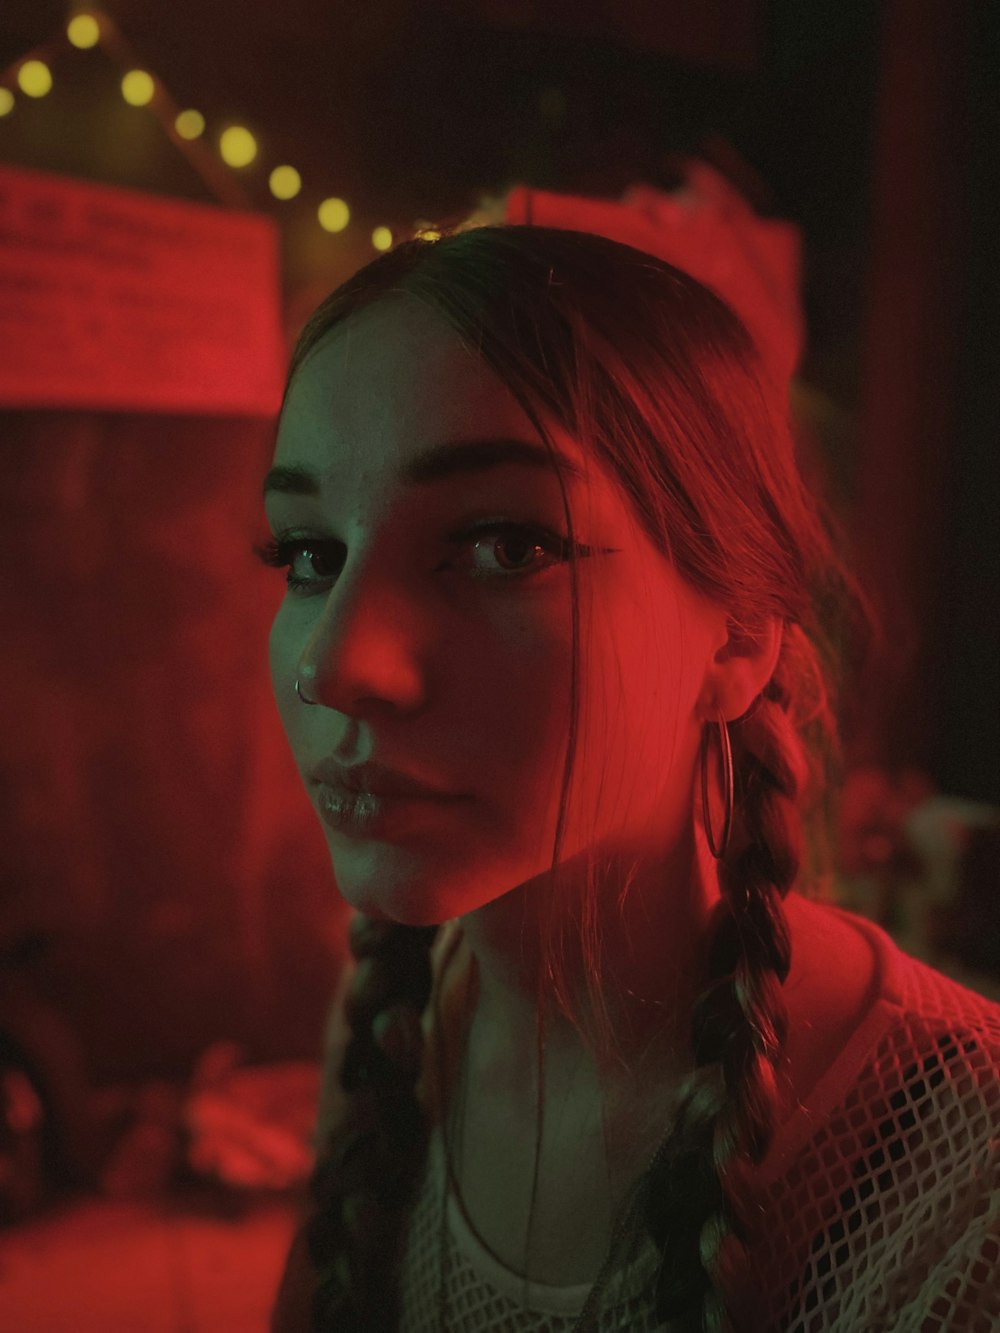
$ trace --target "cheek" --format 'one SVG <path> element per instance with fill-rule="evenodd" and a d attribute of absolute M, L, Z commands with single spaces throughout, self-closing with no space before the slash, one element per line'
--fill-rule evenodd
<path fill-rule="evenodd" d="M 539 606 L 537 616 L 521 615 L 494 626 L 452 659 L 442 697 L 452 701 L 442 712 L 443 724 L 453 732 L 448 747 L 464 751 L 463 766 L 495 809 L 524 817 L 526 811 L 540 815 L 552 792 L 560 786 L 569 726 L 571 651 L 569 632 L 557 611 Z"/>
<path fill-rule="evenodd" d="M 685 799 L 688 778 L 685 774 L 688 745 L 686 717 L 693 707 L 693 678 L 681 638 L 663 633 L 662 622 L 651 632 L 651 619 L 623 616 L 595 640 L 581 697 L 580 750 L 584 817 L 605 829 L 637 826 L 665 804 Z"/>
<path fill-rule="evenodd" d="M 298 657 L 294 642 L 284 623 L 280 609 L 272 622 L 268 643 L 268 661 L 272 689 L 282 722 L 287 731 L 290 718 L 290 711 L 296 700 L 292 690 Z"/>

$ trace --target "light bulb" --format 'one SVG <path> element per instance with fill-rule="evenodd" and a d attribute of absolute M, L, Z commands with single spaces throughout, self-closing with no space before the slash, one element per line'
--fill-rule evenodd
<path fill-rule="evenodd" d="M 257 154 L 256 140 L 250 131 L 240 126 L 231 126 L 220 135 L 219 150 L 224 161 L 230 166 L 236 168 L 245 166 L 252 162 Z"/>
<path fill-rule="evenodd" d="M 187 109 L 179 112 L 175 120 L 175 127 L 179 135 L 184 139 L 191 140 L 198 138 L 205 130 L 205 120 L 201 113 L 193 109 Z"/>
<path fill-rule="evenodd" d="M 301 178 L 299 173 L 294 167 L 287 165 L 282 165 L 273 169 L 270 175 L 269 183 L 272 194 L 279 199 L 285 200 L 290 199 L 297 195 L 301 188 Z"/>
<path fill-rule="evenodd" d="M 349 208 L 344 200 L 337 198 L 327 198 L 319 205 L 318 214 L 320 225 L 329 232 L 339 232 L 347 226 L 350 216 Z"/>
<path fill-rule="evenodd" d="M 72 45 L 80 49 L 88 49 L 94 47 L 100 39 L 100 29 L 97 19 L 90 13 L 81 13 L 74 16 L 67 25 L 67 36 Z"/>
<path fill-rule="evenodd" d="M 155 90 L 154 80 L 146 70 L 134 69 L 127 72 L 121 80 L 121 89 L 124 100 L 130 105 L 137 107 L 145 106 L 152 101 Z"/>
<path fill-rule="evenodd" d="M 43 61 L 33 59 L 25 61 L 20 67 L 17 75 L 19 86 L 26 95 L 37 98 L 44 97 L 52 88 L 52 77 L 48 67 Z"/>

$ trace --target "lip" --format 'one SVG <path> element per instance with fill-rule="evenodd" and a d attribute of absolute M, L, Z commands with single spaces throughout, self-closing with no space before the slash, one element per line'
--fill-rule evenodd
<path fill-rule="evenodd" d="M 377 797 L 418 797 L 457 798 L 435 786 L 376 761 L 348 766 L 327 758 L 317 763 L 310 774 L 313 782 L 324 785 L 343 794 L 367 794 Z"/>
<path fill-rule="evenodd" d="M 389 795 L 349 791 L 342 787 L 321 783 L 317 787 L 317 804 L 320 816 L 327 825 L 338 832 L 357 838 L 371 838 L 389 832 L 399 824 L 416 816 L 426 819 L 430 807 L 453 803 L 461 798 L 427 794 L 415 795 Z"/>

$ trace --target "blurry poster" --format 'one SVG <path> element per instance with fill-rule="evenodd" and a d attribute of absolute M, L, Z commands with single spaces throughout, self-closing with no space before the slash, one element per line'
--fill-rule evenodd
<path fill-rule="evenodd" d="M 280 305 L 279 248 L 276 226 L 265 216 L 161 197 L 0 164 L 0 407 L 81 408 L 135 412 L 250 415 L 271 415 L 278 410 L 284 354 Z"/>

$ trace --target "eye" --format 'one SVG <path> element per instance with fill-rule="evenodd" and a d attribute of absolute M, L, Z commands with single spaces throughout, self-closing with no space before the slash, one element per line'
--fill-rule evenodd
<path fill-rule="evenodd" d="M 545 528 L 502 520 L 488 520 L 449 535 L 449 541 L 457 545 L 474 544 L 474 554 L 482 552 L 499 564 L 499 572 L 476 564 L 469 570 L 473 578 L 509 581 L 533 576 L 576 557 L 590 555 L 591 548 L 574 544 Z M 502 557 L 495 554 L 501 550 L 507 553 Z M 543 552 L 544 559 L 538 558 L 538 552 Z"/>
<path fill-rule="evenodd" d="M 274 568 L 289 568 L 286 584 L 289 589 L 303 589 L 323 582 L 334 575 L 321 574 L 315 579 L 298 577 L 291 571 L 301 552 L 308 553 L 310 563 L 318 559 L 322 562 L 332 560 L 335 553 L 335 548 L 342 549 L 341 544 L 321 539 L 303 537 L 295 539 L 286 538 L 280 541 L 273 539 L 267 543 L 253 546 L 254 553 L 264 564 Z"/>

